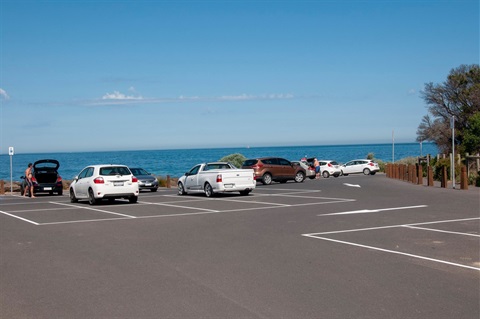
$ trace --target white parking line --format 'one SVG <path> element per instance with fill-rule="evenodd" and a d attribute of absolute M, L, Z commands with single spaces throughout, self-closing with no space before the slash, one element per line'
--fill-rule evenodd
<path fill-rule="evenodd" d="M 394 254 L 402 255 L 415 258 L 420 259 L 451 265 L 464 268 L 480 271 L 480 268 L 461 264 L 446 261 L 427 257 L 423 256 L 417 255 L 396 251 L 381 248 L 377 247 L 364 245 L 345 241 L 337 240 L 329 238 L 313 236 L 306 234 L 301 236 L 303 236 L 318 239 L 334 242 L 365 248 Z"/>
<path fill-rule="evenodd" d="M 383 211 L 400 210 L 418 208 L 422 208 L 429 207 L 426 205 L 419 205 L 415 206 L 397 207 L 392 208 L 376 209 L 371 210 L 367 209 L 361 210 L 342 212 L 336 213 L 322 214 L 316 216 L 327 216 L 340 215 L 355 214 L 374 213 Z"/>
<path fill-rule="evenodd" d="M 35 225 L 40 225 L 37 223 L 32 221 L 15 215 L 2 211 L 0 211 L 0 213 L 11 217 L 15 217 L 14 218 L 22 220 Z"/>
<path fill-rule="evenodd" d="M 407 227 L 414 227 L 418 225 L 436 224 L 456 222 L 465 221 L 480 220 L 480 217 L 476 217 L 474 218 L 469 218 L 437 221 L 418 223 L 398 225 L 394 225 L 368 228 L 356 229 L 334 231 L 317 233 L 306 234 L 302 234 L 302 236 L 312 238 L 328 241 L 340 243 L 348 245 L 370 249 L 395 254 L 403 255 L 415 258 L 432 261 L 464 268 L 476 270 L 480 271 L 480 268 L 446 261 L 402 252 L 385 249 L 377 247 L 359 244 L 352 242 L 343 241 L 330 238 L 322 237 L 324 235 L 347 233 L 366 231 L 394 228 Z M 466 235 L 465 233 L 459 233 L 462 235 Z"/>
<path fill-rule="evenodd" d="M 478 237 L 480 237 L 480 235 L 468 233 L 464 233 L 448 231 L 435 229 L 423 227 L 418 227 L 409 225 L 401 226 L 406 228 L 423 230 L 437 232 L 453 234 L 460 235 Z"/>
<path fill-rule="evenodd" d="M 54 202 L 49 202 L 52 204 L 61 205 L 69 207 L 73 207 L 81 209 L 91 210 L 92 211 L 96 211 L 109 214 L 121 216 L 131 218 L 137 218 L 137 217 L 129 215 L 111 212 L 109 211 L 102 210 L 89 207 L 80 206 L 76 205 L 62 203 Z"/>

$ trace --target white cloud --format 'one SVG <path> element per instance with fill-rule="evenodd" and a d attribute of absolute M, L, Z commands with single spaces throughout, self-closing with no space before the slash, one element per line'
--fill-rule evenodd
<path fill-rule="evenodd" d="M 143 98 L 142 96 L 138 96 L 126 95 L 117 91 L 112 92 L 114 93 L 106 93 L 102 98 L 102 100 L 142 100 Z"/>
<path fill-rule="evenodd" d="M 9 98 L 9 97 L 5 90 L 1 88 L 0 89 L 0 97 L 1 97 L 6 100 L 10 99 Z"/>
<path fill-rule="evenodd" d="M 216 96 L 212 97 L 192 96 L 183 96 L 183 95 L 173 98 L 144 98 L 140 95 L 136 96 L 123 94 L 118 91 L 114 91 L 113 93 L 107 93 L 100 99 L 87 104 L 94 105 L 119 105 L 143 103 L 147 103 L 151 104 L 156 103 L 171 103 L 177 102 L 181 103 L 186 102 L 206 102 L 204 101 L 213 102 L 236 101 L 268 100 L 276 100 L 293 99 L 297 97 L 292 94 L 269 94 L 253 95 L 247 94 Z M 132 86 L 128 91 L 136 91 Z"/>

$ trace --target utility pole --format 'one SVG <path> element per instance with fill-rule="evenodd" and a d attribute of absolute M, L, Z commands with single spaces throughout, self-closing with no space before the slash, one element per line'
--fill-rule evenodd
<path fill-rule="evenodd" d="M 451 169 L 452 182 L 452 186 L 454 190 L 455 188 L 455 116 L 452 116 L 451 122 L 452 136 L 452 156 L 451 165 L 452 171 Z"/>

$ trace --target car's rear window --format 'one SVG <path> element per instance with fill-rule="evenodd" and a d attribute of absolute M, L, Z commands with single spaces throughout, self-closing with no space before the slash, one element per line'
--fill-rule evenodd
<path fill-rule="evenodd" d="M 248 159 L 250 160 L 246 160 L 242 165 L 243 166 L 252 166 L 256 164 L 257 164 L 257 159 Z"/>
<path fill-rule="evenodd" d="M 102 175 L 129 175 L 131 174 L 128 168 L 123 166 L 109 166 L 107 167 L 101 167 L 100 170 L 99 174 Z"/>
<path fill-rule="evenodd" d="M 334 165 L 339 165 L 336 161 L 332 161 L 331 164 Z"/>

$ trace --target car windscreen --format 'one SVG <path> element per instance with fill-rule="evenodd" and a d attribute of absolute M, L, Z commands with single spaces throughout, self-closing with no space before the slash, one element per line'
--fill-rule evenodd
<path fill-rule="evenodd" d="M 133 174 L 137 176 L 144 175 L 150 175 L 147 171 L 141 168 L 132 168 L 130 169 L 132 173 Z"/>
<path fill-rule="evenodd" d="M 128 168 L 127 167 L 117 166 L 109 166 L 107 167 L 101 167 L 99 173 L 101 175 L 129 175 L 131 174 Z"/>

